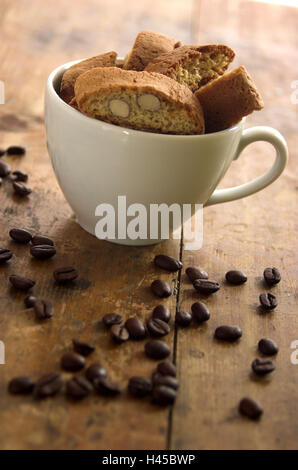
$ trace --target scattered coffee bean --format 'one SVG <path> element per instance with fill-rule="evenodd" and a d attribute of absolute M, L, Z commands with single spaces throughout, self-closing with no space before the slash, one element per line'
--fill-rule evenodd
<path fill-rule="evenodd" d="M 55 372 L 54 372 L 43 375 L 36 383 L 34 389 L 34 396 L 37 398 L 45 398 L 57 394 L 60 390 L 62 388 L 63 382 L 62 378 L 60 374 Z"/>
<path fill-rule="evenodd" d="M 10 230 L 9 234 L 12 239 L 16 242 L 22 244 L 27 244 L 31 241 L 32 237 L 31 233 L 28 230 L 24 229 L 22 229 L 14 228 Z"/>
<path fill-rule="evenodd" d="M 260 294 L 259 298 L 261 306 L 266 310 L 271 310 L 276 308 L 278 304 L 277 299 L 275 295 L 270 293 L 263 293 L 261 294 Z"/>
<path fill-rule="evenodd" d="M 176 377 L 176 367 L 172 362 L 166 361 L 162 361 L 164 362 L 159 363 L 156 370 L 158 370 L 156 371 L 162 375 Z"/>
<path fill-rule="evenodd" d="M 23 376 L 19 376 L 14 378 L 9 382 L 8 389 L 10 393 L 15 394 L 28 394 L 32 392 L 34 387 L 34 383 L 31 378 Z"/>
<path fill-rule="evenodd" d="M 85 373 L 86 377 L 89 381 L 93 383 L 94 380 L 99 378 L 106 377 L 107 375 L 107 371 L 101 364 L 97 363 L 93 363 L 87 368 Z"/>
<path fill-rule="evenodd" d="M 62 356 L 61 361 L 61 366 L 64 370 L 73 372 L 78 371 L 84 368 L 85 364 L 85 358 L 81 355 L 75 352 L 67 352 Z"/>
<path fill-rule="evenodd" d="M 48 319 L 52 317 L 54 313 L 53 305 L 48 301 L 40 299 L 36 299 L 33 304 L 33 307 L 37 318 L 41 320 Z"/>
<path fill-rule="evenodd" d="M 97 392 L 104 395 L 114 396 L 120 394 L 122 391 L 119 385 L 109 379 L 105 377 L 100 377 L 102 378 L 96 378 L 93 382 L 94 387 Z"/>
<path fill-rule="evenodd" d="M 142 339 L 146 336 L 146 331 L 145 327 L 143 323 L 140 319 L 135 316 L 130 318 L 125 322 L 125 326 L 129 333 L 130 338 L 137 340 Z"/>
<path fill-rule="evenodd" d="M 12 251 L 8 249 L 3 248 L 1 249 L 0 250 L 0 264 L 2 264 L 6 262 L 11 259 L 13 255 Z"/>
<path fill-rule="evenodd" d="M 165 255 L 156 255 L 154 259 L 154 264 L 159 267 L 166 270 L 171 272 L 175 272 L 181 269 L 182 267 L 182 263 L 178 260 L 172 257 Z"/>
<path fill-rule="evenodd" d="M 77 339 L 73 339 L 72 341 L 75 352 L 76 352 L 86 357 L 90 355 L 95 349 L 95 347 L 86 342 L 81 341 Z"/>
<path fill-rule="evenodd" d="M 25 173 L 19 170 L 15 170 L 17 171 L 13 171 L 11 177 L 13 181 L 23 182 L 27 182 L 28 178 L 28 174 Z"/>
<path fill-rule="evenodd" d="M 3 161 L 0 161 L 0 177 L 6 177 L 10 174 L 11 170 L 11 168 L 9 164 Z"/>
<path fill-rule="evenodd" d="M 166 281 L 160 280 L 156 280 L 152 282 L 151 287 L 152 291 L 157 297 L 164 298 L 171 296 L 171 289 L 169 285 Z"/>
<path fill-rule="evenodd" d="M 30 252 L 32 256 L 38 259 L 48 259 L 52 257 L 56 254 L 56 250 L 53 246 L 49 245 L 32 245 L 30 248 Z"/>
<path fill-rule="evenodd" d="M 231 270 L 226 273 L 225 277 L 227 281 L 228 282 L 235 285 L 239 285 L 244 283 L 247 281 L 247 277 L 245 273 L 239 270 Z"/>
<path fill-rule="evenodd" d="M 152 382 L 146 378 L 134 376 L 130 378 L 128 385 L 128 390 L 130 394 L 136 397 L 141 398 L 149 394 L 152 390 Z"/>
<path fill-rule="evenodd" d="M 30 289 L 31 288 L 35 285 L 35 281 L 31 280 L 32 279 L 27 278 L 17 275 L 11 275 L 9 278 L 9 279 L 11 283 L 16 289 L 25 291 Z"/>
<path fill-rule="evenodd" d="M 15 192 L 18 196 L 25 197 L 31 194 L 32 190 L 31 188 L 30 188 L 26 185 L 24 183 L 15 181 L 14 183 L 13 181 L 13 188 Z"/>
<path fill-rule="evenodd" d="M 110 331 L 112 338 L 116 343 L 120 344 L 124 342 L 128 341 L 128 340 L 130 336 L 128 329 L 121 325 L 118 325 L 116 324 L 111 326 Z"/>
<path fill-rule="evenodd" d="M 33 236 L 31 241 L 32 243 L 32 245 L 47 245 L 54 246 L 54 244 L 53 240 L 48 237 L 41 235 L 36 235 L 34 236 Z"/>
<path fill-rule="evenodd" d="M 216 281 L 211 280 L 207 279 L 196 279 L 193 283 L 195 289 L 200 293 L 205 295 L 209 295 L 214 293 L 220 289 L 220 284 Z"/>
<path fill-rule="evenodd" d="M 0 149 L 0 158 L 5 155 L 6 152 L 7 151 L 1 148 Z"/>
<path fill-rule="evenodd" d="M 157 374 L 153 376 L 153 381 L 154 387 L 157 386 L 164 386 L 169 387 L 175 390 L 178 390 L 179 386 L 179 382 L 178 382 L 177 378 L 171 376 L 163 375 L 162 375 L 158 373 Z"/>
<path fill-rule="evenodd" d="M 26 152 L 25 148 L 21 146 L 11 146 L 6 149 L 6 154 L 9 155 L 24 155 Z"/>
<path fill-rule="evenodd" d="M 153 394 L 152 392 L 154 404 L 155 403 L 159 405 L 164 406 L 165 406 L 173 404 L 176 398 L 176 391 L 172 388 L 164 386 L 158 386 L 153 388 Z"/>
<path fill-rule="evenodd" d="M 245 397 L 240 401 L 239 406 L 239 412 L 243 415 L 251 419 L 256 420 L 262 415 L 263 411 L 263 410 L 259 403 L 254 400 L 250 398 Z"/>
<path fill-rule="evenodd" d="M 201 323 L 209 320 L 210 318 L 210 314 L 209 310 L 206 305 L 202 302 L 199 301 L 192 304 L 191 309 L 193 318 L 199 323 Z"/>
<path fill-rule="evenodd" d="M 165 343 L 161 341 L 157 340 L 150 340 L 152 341 L 148 341 L 145 345 L 145 352 L 147 356 L 153 359 L 163 359 L 169 356 L 170 354 L 170 350 L 169 346 Z"/>
<path fill-rule="evenodd" d="M 153 336 L 158 337 L 167 335 L 170 331 L 170 328 L 168 324 L 162 320 L 152 318 L 148 320 L 147 324 L 147 328 L 150 335 Z"/>
<path fill-rule="evenodd" d="M 186 327 L 190 325 L 192 321 L 192 314 L 188 312 L 183 311 L 180 311 L 176 312 L 175 320 L 176 324 L 177 324 L 183 327 Z"/>
<path fill-rule="evenodd" d="M 53 274 L 55 281 L 60 284 L 64 284 L 73 281 L 78 277 L 78 273 L 76 269 L 74 267 L 68 266 L 70 267 L 61 267 L 55 270 Z"/>
<path fill-rule="evenodd" d="M 198 267 L 188 267 L 185 272 L 186 272 L 187 275 L 191 282 L 193 282 L 197 279 L 208 279 L 208 273 Z"/>
<path fill-rule="evenodd" d="M 27 308 L 31 308 L 35 305 L 34 304 L 37 300 L 38 299 L 34 296 L 30 295 L 28 295 L 24 300 L 25 307 Z"/>
<path fill-rule="evenodd" d="M 167 323 L 170 321 L 171 317 L 171 313 L 168 307 L 167 307 L 163 305 L 157 305 L 154 309 L 152 314 L 152 318 L 155 319 L 159 319 Z"/>
<path fill-rule="evenodd" d="M 242 332 L 240 328 L 238 326 L 222 325 L 224 326 L 217 327 L 215 331 L 214 335 L 216 339 L 229 342 L 233 342 L 237 340 L 242 336 Z"/>
<path fill-rule="evenodd" d="M 275 366 L 271 360 L 265 359 L 260 359 L 256 358 L 252 363 L 252 369 L 255 374 L 260 375 L 262 376 L 272 372 L 275 370 Z"/>
<path fill-rule="evenodd" d="M 93 388 L 90 382 L 82 376 L 76 376 L 66 382 L 66 393 L 70 398 L 75 399 L 82 399 L 88 395 L 90 394 L 93 389 Z"/>
<path fill-rule="evenodd" d="M 0 186 L 2 186 L 3 182 L 3 180 L 0 176 Z"/>
<path fill-rule="evenodd" d="M 113 325 L 121 324 L 123 319 L 121 315 L 113 313 L 111 313 L 104 315 L 104 317 L 102 319 L 103 322 L 106 327 L 110 327 Z"/>
<path fill-rule="evenodd" d="M 279 349 L 278 348 L 277 344 L 272 340 L 268 338 L 264 338 L 260 340 L 258 344 L 258 348 L 261 353 L 265 355 L 269 355 L 269 356 L 277 354 Z"/>
<path fill-rule="evenodd" d="M 278 269 L 274 267 L 272 268 L 266 268 L 264 271 L 263 275 L 266 282 L 269 286 L 272 286 L 280 282 L 281 278 L 281 275 Z"/>

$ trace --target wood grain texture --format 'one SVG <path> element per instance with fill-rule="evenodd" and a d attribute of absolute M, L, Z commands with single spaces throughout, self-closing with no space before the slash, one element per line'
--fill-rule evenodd
<path fill-rule="evenodd" d="M 7 180 L 0 189 L 1 213 L 0 246 L 12 248 L 15 256 L 7 266 L 0 266 L 0 338 L 6 346 L 6 365 L 0 365 L 0 449 L 151 449 L 262 448 L 297 448 L 298 420 L 297 396 L 298 366 L 290 363 L 290 342 L 298 338 L 295 281 L 297 277 L 297 105 L 290 104 L 291 81 L 297 79 L 297 9 L 276 7 L 248 2 L 225 2 L 226 10 L 219 8 L 219 2 L 194 2 L 194 10 L 191 16 L 192 2 L 171 1 L 171 6 L 157 1 L 130 2 L 129 7 L 118 1 L 73 0 L 62 0 L 55 5 L 41 0 L 0 1 L 0 78 L 6 84 L 6 104 L 0 107 L 0 147 L 21 143 L 27 147 L 27 156 L 9 158 L 12 167 L 27 171 L 33 192 L 28 200 L 18 201 Z M 265 101 L 265 109 L 249 118 L 248 125 L 265 124 L 274 126 L 284 133 L 290 149 L 290 162 L 282 177 L 269 188 L 247 199 L 206 209 L 204 217 L 204 247 L 198 252 L 182 251 L 184 266 L 198 264 L 205 268 L 211 276 L 221 281 L 227 269 L 234 267 L 244 269 L 249 277 L 247 284 L 238 288 L 223 285 L 220 292 L 207 300 L 212 315 L 208 325 L 173 332 L 166 338 L 176 359 L 181 386 L 177 402 L 171 413 L 146 401 L 131 400 L 125 393 L 121 399 L 110 400 L 92 396 L 80 403 L 72 404 L 62 395 L 37 404 L 31 397 L 12 397 L 6 393 L 7 382 L 13 376 L 25 373 L 36 379 L 45 372 L 59 369 L 59 360 L 64 351 L 71 349 L 71 339 L 78 336 L 95 344 L 98 349 L 87 361 L 99 360 L 108 368 L 110 375 L 124 387 L 132 374 L 150 376 L 155 364 L 143 355 L 144 342 L 129 342 L 119 347 L 114 345 L 98 320 L 107 312 L 114 311 L 126 317 L 137 314 L 146 319 L 157 302 L 148 288 L 155 277 L 171 280 L 175 295 L 165 302 L 175 312 L 177 294 L 180 306 L 187 309 L 198 296 L 182 273 L 180 285 L 176 276 L 160 272 L 151 262 L 155 254 L 161 252 L 180 257 L 179 243 L 172 241 L 150 248 L 127 248 L 98 241 L 79 228 L 56 182 L 46 150 L 43 123 L 43 88 L 49 72 L 60 63 L 114 49 L 124 56 L 140 29 L 154 29 L 186 42 L 225 42 L 236 50 L 240 63 L 244 64 L 255 78 Z M 243 183 L 271 165 L 273 152 L 267 144 L 257 144 L 248 148 L 237 162 L 233 163 L 222 184 L 228 186 Z M 46 323 L 37 323 L 31 309 L 24 309 L 23 294 L 14 292 L 8 285 L 8 276 L 13 273 L 27 275 L 38 281 L 33 292 L 54 302 L 56 315 Z M 53 237 L 57 247 L 57 256 L 43 263 L 30 258 L 28 247 L 9 242 L 8 232 L 11 227 L 21 227 Z M 256 343 L 263 336 L 271 336 L 281 347 L 276 359 L 277 372 L 264 380 L 255 380 L 250 374 L 250 364 L 256 355 Z M 259 293 L 265 289 L 261 281 L 263 268 L 274 265 L 280 268 L 284 279 L 273 290 L 279 298 L 279 306 L 273 314 L 261 315 L 257 307 Z M 260 423 L 253 423 L 239 417 L 236 408 L 242 395 L 250 395 L 260 400 L 266 410 Z M 214 343 L 213 336 L 214 327 L 226 322 L 240 325 L 244 336 L 238 344 L 228 346 Z M 79 279 L 73 287 L 64 288 L 54 285 L 52 272 L 56 266 L 74 264 L 79 272 Z M 210 3 L 214 14 L 207 16 Z"/>

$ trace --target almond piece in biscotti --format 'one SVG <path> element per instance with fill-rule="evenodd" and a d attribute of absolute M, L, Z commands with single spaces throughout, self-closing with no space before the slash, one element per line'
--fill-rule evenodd
<path fill-rule="evenodd" d="M 148 93 L 143 93 L 137 97 L 137 102 L 141 109 L 153 112 L 157 111 L 160 107 L 160 101 L 158 97 L 152 94 Z"/>
<path fill-rule="evenodd" d="M 115 116 L 121 118 L 125 118 L 129 116 L 130 110 L 129 104 L 125 101 L 120 99 L 111 99 L 109 102 L 109 108 L 111 113 Z"/>

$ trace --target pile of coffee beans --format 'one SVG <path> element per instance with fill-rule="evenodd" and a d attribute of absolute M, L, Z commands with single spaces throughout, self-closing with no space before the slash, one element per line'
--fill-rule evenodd
<path fill-rule="evenodd" d="M 11 167 L 9 163 L 3 160 L 0 160 L 0 185 L 2 184 L 3 178 L 8 179 L 12 186 L 14 193 L 21 198 L 26 197 L 30 195 L 33 190 L 25 184 L 28 180 L 28 175 L 21 170 L 17 170 L 11 171 Z M 5 150 L 0 148 L 0 158 L 4 156 L 21 156 L 25 155 L 26 151 L 25 147 L 19 146 L 10 146 Z"/>

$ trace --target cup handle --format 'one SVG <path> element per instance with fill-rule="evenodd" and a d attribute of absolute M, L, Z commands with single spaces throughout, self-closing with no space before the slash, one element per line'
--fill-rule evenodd
<path fill-rule="evenodd" d="M 257 141 L 264 141 L 272 144 L 276 151 L 276 157 L 273 165 L 267 172 L 247 183 L 237 186 L 225 189 L 216 189 L 205 204 L 207 206 L 235 200 L 246 197 L 259 191 L 269 185 L 278 178 L 283 171 L 286 165 L 288 157 L 288 151 L 286 142 L 284 138 L 276 129 L 265 126 L 256 126 L 243 131 L 239 144 L 236 155 L 234 159 L 237 159 L 246 146 Z"/>

